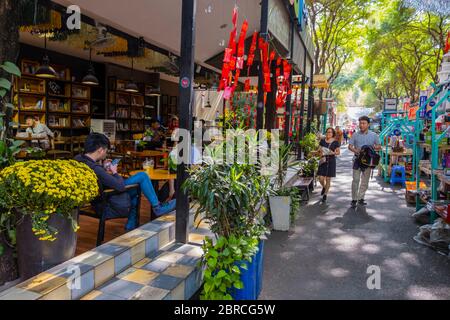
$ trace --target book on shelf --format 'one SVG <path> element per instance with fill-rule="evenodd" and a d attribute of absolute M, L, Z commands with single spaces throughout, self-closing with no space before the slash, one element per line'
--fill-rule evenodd
<path fill-rule="evenodd" d="M 20 103 L 22 111 L 23 110 L 37 110 L 42 111 L 44 106 L 43 104 L 43 100 L 39 100 L 34 104 L 26 103 L 25 104 L 23 99 L 22 98 Z"/>
<path fill-rule="evenodd" d="M 80 118 L 74 118 L 76 119 L 72 119 L 73 128 L 74 127 L 78 128 L 82 127 L 86 127 L 87 125 L 87 120 L 84 120 Z"/>
<path fill-rule="evenodd" d="M 131 118 L 134 119 L 142 119 L 144 118 L 144 114 L 142 110 L 132 110 L 131 113 Z"/>
<path fill-rule="evenodd" d="M 73 102 L 72 105 L 72 112 L 81 113 L 89 113 L 89 104 L 85 102 Z"/>
<path fill-rule="evenodd" d="M 118 95 L 117 98 L 117 104 L 124 105 L 129 105 L 130 103 L 128 97 L 123 97 L 125 96 Z"/>

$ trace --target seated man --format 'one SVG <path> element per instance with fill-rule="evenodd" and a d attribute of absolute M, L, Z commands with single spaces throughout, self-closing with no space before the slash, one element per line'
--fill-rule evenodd
<path fill-rule="evenodd" d="M 157 196 L 150 179 L 146 173 L 142 172 L 135 175 L 125 180 L 117 173 L 117 165 L 113 165 L 110 161 L 106 161 L 103 167 L 98 162 L 105 160 L 110 146 L 109 140 L 105 135 L 97 133 L 92 133 L 87 138 L 85 145 L 85 153 L 75 157 L 75 160 L 82 162 L 89 166 L 97 175 L 99 183 L 103 189 L 113 189 L 123 193 L 109 197 L 107 212 L 107 217 L 111 218 L 124 216 L 128 216 L 128 222 L 126 226 L 127 231 L 137 228 L 137 213 L 135 209 L 137 204 L 137 193 L 135 189 L 125 193 L 127 185 L 139 184 L 141 190 L 152 206 L 152 209 L 156 216 L 160 216 L 175 210 L 176 204 L 175 200 L 165 203 L 160 203 Z"/>
<path fill-rule="evenodd" d="M 31 133 L 33 138 L 44 138 L 44 140 L 39 141 L 32 141 L 33 146 L 38 146 L 44 149 L 49 149 L 50 145 L 49 138 L 54 138 L 54 134 L 45 124 L 41 123 L 38 116 L 26 116 L 26 124 L 28 128 L 26 130 L 27 133 Z"/>

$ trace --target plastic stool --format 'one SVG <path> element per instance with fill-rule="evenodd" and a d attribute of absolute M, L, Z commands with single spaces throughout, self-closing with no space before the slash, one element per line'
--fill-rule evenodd
<path fill-rule="evenodd" d="M 402 183 L 402 187 L 406 187 L 406 176 L 405 167 L 403 166 L 393 166 L 392 169 L 391 174 L 390 183 L 392 186 L 396 183 Z"/>

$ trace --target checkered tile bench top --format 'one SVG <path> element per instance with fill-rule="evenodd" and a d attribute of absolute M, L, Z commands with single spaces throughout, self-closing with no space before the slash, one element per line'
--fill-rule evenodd
<path fill-rule="evenodd" d="M 207 224 L 202 223 L 190 232 L 188 244 L 175 244 L 175 215 L 168 215 L 150 223 L 70 260 L 5 291 L 0 293 L 0 300 L 36 300 L 40 299 L 55 300 L 125 300 L 129 299 L 142 300 L 159 300 L 168 299 L 185 300 L 190 299 L 202 284 L 202 271 L 198 264 L 202 255 L 201 245 L 205 237 L 212 237 Z M 74 282 L 74 275 L 79 275 Z"/>

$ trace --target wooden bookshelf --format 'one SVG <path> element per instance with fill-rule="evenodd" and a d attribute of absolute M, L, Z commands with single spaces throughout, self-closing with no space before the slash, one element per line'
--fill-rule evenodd
<path fill-rule="evenodd" d="M 44 79 L 34 76 L 34 74 L 40 64 L 40 61 L 35 61 L 23 59 L 21 62 L 22 77 L 14 79 L 13 90 L 13 103 L 15 106 L 13 117 L 13 121 L 19 124 L 16 128 L 25 128 L 25 118 L 29 115 L 38 116 L 41 122 L 46 124 L 51 130 L 63 130 L 68 135 L 77 135 L 82 134 L 79 129 L 89 129 L 92 112 L 91 108 L 92 100 L 91 87 L 73 82 L 72 81 L 70 68 L 58 65 L 51 65 L 57 73 L 57 79 Z M 101 99 L 96 99 L 96 104 L 101 104 Z M 104 103 L 102 111 L 104 111 Z"/>
<path fill-rule="evenodd" d="M 131 139 L 131 133 L 143 133 L 145 130 L 144 117 L 145 119 L 145 110 L 146 97 L 144 91 L 144 84 L 137 84 L 141 91 L 138 93 L 130 93 L 125 91 L 125 87 L 127 83 L 127 80 L 118 79 L 115 77 L 110 77 L 108 80 L 109 85 L 108 98 L 108 118 L 116 120 L 116 129 L 122 138 Z"/>

